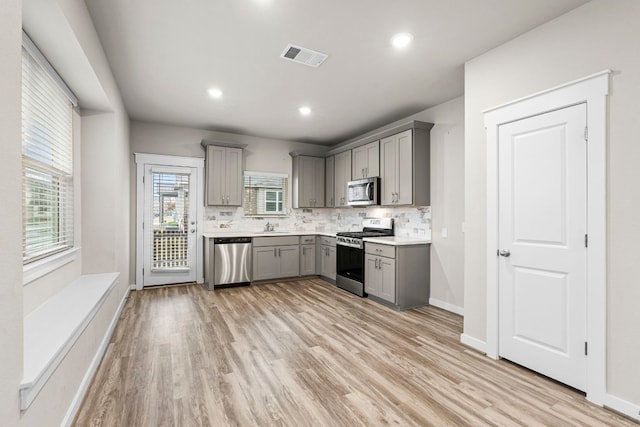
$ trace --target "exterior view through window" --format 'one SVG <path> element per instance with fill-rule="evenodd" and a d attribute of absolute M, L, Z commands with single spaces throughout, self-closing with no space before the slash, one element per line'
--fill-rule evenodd
<path fill-rule="evenodd" d="M 159 173 L 153 172 L 153 240 L 152 244 L 153 250 L 152 269 L 181 269 L 189 267 L 188 238 L 189 204 L 189 175 L 166 173 Z"/>
<path fill-rule="evenodd" d="M 286 215 L 287 209 L 287 194 L 288 176 L 285 174 L 265 173 L 259 172 L 245 172 L 244 177 L 244 193 L 243 204 L 245 215 L 250 216 L 271 216 Z"/>

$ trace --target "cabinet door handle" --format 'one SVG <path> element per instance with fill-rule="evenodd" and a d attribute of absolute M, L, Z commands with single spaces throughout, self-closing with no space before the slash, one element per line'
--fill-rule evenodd
<path fill-rule="evenodd" d="M 278 248 L 278 256 L 281 257 L 281 248 Z"/>
<path fill-rule="evenodd" d="M 277 250 L 278 249 L 274 248 L 274 257 L 277 257 Z"/>

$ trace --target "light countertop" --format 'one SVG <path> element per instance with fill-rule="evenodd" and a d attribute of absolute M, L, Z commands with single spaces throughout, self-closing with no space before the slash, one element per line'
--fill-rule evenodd
<path fill-rule="evenodd" d="M 289 231 L 280 231 L 270 232 L 254 231 L 232 230 L 222 230 L 218 231 L 202 233 L 205 238 L 228 237 L 267 237 L 290 236 L 301 236 L 310 235 L 330 237 L 335 237 L 335 233 L 327 232 Z M 388 236 L 386 237 L 373 237 L 363 238 L 364 242 L 376 243 L 397 246 L 431 244 L 431 240 L 425 237 L 421 238 L 401 236 Z"/>
<path fill-rule="evenodd" d="M 397 246 L 419 245 L 426 244 L 431 244 L 431 240 L 426 238 L 421 238 L 398 236 L 388 236 L 384 237 L 368 237 L 363 239 L 366 244 L 366 242 Z"/>
<path fill-rule="evenodd" d="M 325 232 L 292 231 L 276 231 L 272 232 L 256 231 L 234 230 L 219 230 L 221 231 L 207 232 L 203 233 L 203 237 L 207 238 L 228 237 L 267 237 L 290 236 L 306 236 L 313 235 L 318 236 L 335 237 L 335 233 Z"/>

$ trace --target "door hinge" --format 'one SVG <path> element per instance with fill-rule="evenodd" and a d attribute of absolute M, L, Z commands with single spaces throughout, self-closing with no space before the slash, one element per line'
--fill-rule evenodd
<path fill-rule="evenodd" d="M 584 131 L 584 137 L 585 141 L 588 141 L 588 128 L 589 127 L 585 126 Z"/>
<path fill-rule="evenodd" d="M 584 353 L 586 357 L 588 354 L 588 343 L 586 342 L 584 342 Z"/>
<path fill-rule="evenodd" d="M 588 234 L 585 234 L 585 238 L 584 242 L 585 244 L 585 248 L 588 248 Z"/>
<path fill-rule="evenodd" d="M 145 182 L 145 177 L 143 174 L 142 181 L 144 185 Z"/>
<path fill-rule="evenodd" d="M 145 271 L 143 267 L 142 272 L 142 276 L 144 276 Z"/>

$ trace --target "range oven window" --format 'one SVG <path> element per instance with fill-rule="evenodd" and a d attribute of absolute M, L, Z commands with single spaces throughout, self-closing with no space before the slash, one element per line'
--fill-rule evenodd
<path fill-rule="evenodd" d="M 337 245 L 337 274 L 362 283 L 364 282 L 364 252 L 362 249 L 354 248 L 342 245 Z"/>

